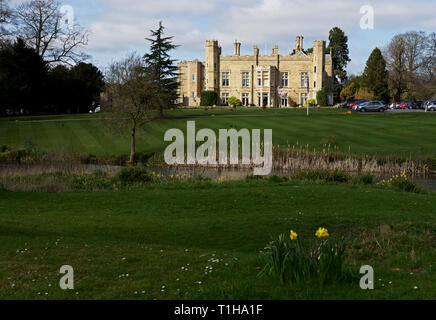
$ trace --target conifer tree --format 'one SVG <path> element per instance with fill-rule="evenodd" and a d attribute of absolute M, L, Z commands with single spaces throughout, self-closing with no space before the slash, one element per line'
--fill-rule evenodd
<path fill-rule="evenodd" d="M 363 86 L 367 88 L 374 96 L 374 100 L 388 101 L 390 97 L 389 98 L 388 76 L 388 72 L 386 68 L 386 62 L 379 48 L 375 48 L 372 52 L 366 63 L 366 67 L 362 76 L 363 80 Z"/>
<path fill-rule="evenodd" d="M 151 37 L 145 39 L 151 42 L 150 49 L 150 53 L 145 54 L 144 57 L 146 72 L 153 80 L 157 86 L 158 90 L 156 93 L 159 113 L 160 117 L 164 116 L 163 110 L 166 108 L 170 108 L 176 105 L 176 101 L 178 98 L 177 87 L 178 89 L 177 74 L 178 67 L 174 64 L 176 60 L 171 59 L 169 52 L 179 46 L 172 44 L 173 37 L 164 37 L 164 27 L 160 21 L 159 26 L 157 30 L 151 30 Z"/>

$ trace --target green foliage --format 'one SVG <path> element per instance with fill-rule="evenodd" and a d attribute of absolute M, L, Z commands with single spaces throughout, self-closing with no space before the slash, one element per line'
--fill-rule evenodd
<path fill-rule="evenodd" d="M 366 66 L 362 76 L 363 84 L 373 95 L 375 100 L 388 101 L 390 100 L 389 94 L 388 79 L 388 72 L 386 68 L 386 62 L 379 48 L 375 48 L 372 52 L 366 63 Z"/>
<path fill-rule="evenodd" d="M 214 91 L 202 91 L 201 94 L 200 105 L 203 106 L 212 106 L 217 104 L 218 100 L 218 94 Z"/>
<path fill-rule="evenodd" d="M 362 88 L 358 89 L 355 95 L 355 98 L 358 99 L 363 99 L 368 100 L 370 101 L 375 99 L 374 94 L 367 89 L 368 88 L 360 87 Z"/>
<path fill-rule="evenodd" d="M 351 82 L 348 86 L 341 91 L 340 96 L 340 97 L 342 101 L 346 101 L 355 97 L 357 89 L 356 86 L 357 85 L 353 82 Z"/>
<path fill-rule="evenodd" d="M 17 39 L 15 43 L 2 45 L 0 49 L 0 115 L 5 113 L 5 109 L 10 109 L 15 108 L 19 110 L 24 107 L 30 108 L 35 112 L 42 111 L 47 98 L 44 91 L 44 86 L 48 77 L 48 68 L 47 64 L 39 55 L 35 50 L 26 46 L 25 42 L 21 39 Z"/>
<path fill-rule="evenodd" d="M 298 179 L 312 181 L 332 182 L 343 183 L 349 182 L 352 179 L 350 175 L 342 171 L 338 170 L 330 171 L 332 170 L 314 169 L 306 170 L 302 171 L 294 176 Z"/>
<path fill-rule="evenodd" d="M 91 174 L 75 175 L 70 176 L 70 183 L 74 190 L 84 190 L 88 191 L 101 190 L 111 189 L 114 183 L 114 180 L 110 178 L 106 171 L 98 170 Z"/>
<path fill-rule="evenodd" d="M 288 180 L 288 178 L 284 176 L 273 175 L 268 178 L 268 182 L 273 183 L 280 183 L 287 182 Z"/>
<path fill-rule="evenodd" d="M 153 179 L 151 174 L 149 174 L 147 170 L 144 167 L 140 166 L 132 166 L 124 168 L 119 172 L 118 176 L 119 180 L 120 181 L 122 185 L 131 185 L 139 183 L 149 182 Z"/>
<path fill-rule="evenodd" d="M 337 27 L 335 27 L 329 31 L 329 44 L 327 48 L 327 52 L 332 51 L 332 56 L 333 66 L 334 72 L 342 81 L 346 79 L 346 74 L 345 70 L 349 61 L 351 61 L 348 55 L 349 55 L 348 42 L 348 38 L 342 30 Z"/>
<path fill-rule="evenodd" d="M 229 106 L 230 105 L 234 107 L 238 107 L 242 105 L 242 102 L 236 97 L 233 96 L 228 99 Z"/>
<path fill-rule="evenodd" d="M 147 74 L 151 75 L 151 77 L 157 84 L 158 90 L 154 93 L 159 96 L 159 110 L 160 116 L 163 116 L 163 108 L 169 108 L 175 105 L 175 101 L 179 98 L 177 93 L 178 85 L 177 78 L 178 74 L 177 72 L 178 68 L 175 64 L 176 59 L 171 59 L 169 53 L 172 49 L 173 50 L 179 46 L 172 44 L 173 37 L 164 37 L 164 28 L 161 21 L 159 22 L 159 26 L 157 30 L 151 30 L 151 38 L 146 38 L 150 43 L 150 53 L 144 54 L 144 61 L 146 65 Z"/>
<path fill-rule="evenodd" d="M 322 90 L 321 90 L 317 92 L 316 99 L 318 105 L 322 106 L 326 106 L 328 105 L 328 101 L 327 94 Z"/>
<path fill-rule="evenodd" d="M 334 103 L 340 102 L 341 100 L 340 94 L 344 88 L 338 81 L 336 77 L 334 77 L 333 91 L 333 95 Z"/>
<path fill-rule="evenodd" d="M 281 233 L 277 240 L 272 240 L 266 248 L 264 253 L 265 265 L 260 275 L 268 275 L 276 277 L 283 283 L 289 283 L 293 284 L 306 283 L 311 280 L 316 280 L 322 286 L 330 282 L 334 282 L 340 280 L 343 276 L 343 270 L 345 246 L 344 241 L 335 241 L 327 238 L 317 239 L 311 243 L 308 249 L 304 248 L 299 239 L 292 239 Z"/>
<path fill-rule="evenodd" d="M 361 184 L 370 185 L 374 183 L 374 177 L 372 174 L 368 173 L 362 173 L 353 179 L 354 183 L 359 184 Z"/>
<path fill-rule="evenodd" d="M 388 180 L 383 180 L 376 184 L 378 185 L 385 188 L 389 188 L 401 191 L 420 194 L 425 194 L 428 192 L 427 191 L 413 183 L 413 182 L 409 180 L 405 172 L 403 172 L 399 175 L 396 175 L 392 177 Z"/>

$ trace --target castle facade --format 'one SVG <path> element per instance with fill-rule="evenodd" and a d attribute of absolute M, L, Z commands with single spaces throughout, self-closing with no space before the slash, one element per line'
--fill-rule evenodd
<path fill-rule="evenodd" d="M 333 105 L 333 68 L 331 54 L 326 52 L 326 41 L 316 39 L 313 43 L 313 50 L 304 51 L 303 46 L 303 37 L 299 36 L 296 40 L 295 50 L 292 54 L 280 55 L 277 44 L 272 50 L 271 55 L 260 55 L 258 46 L 254 46 L 252 55 L 240 55 L 241 43 L 234 41 L 234 54 L 225 56 L 221 54 L 221 47 L 217 40 L 207 40 L 205 47 L 205 61 L 183 61 L 178 64 L 180 103 L 185 106 L 199 107 L 201 92 L 210 90 L 217 92 L 219 99 L 218 105 L 227 105 L 228 99 L 233 96 L 239 98 L 244 106 L 277 107 L 304 106 L 306 101 L 310 99 L 316 100 L 317 91 L 323 90 L 327 95 L 329 104 Z"/>

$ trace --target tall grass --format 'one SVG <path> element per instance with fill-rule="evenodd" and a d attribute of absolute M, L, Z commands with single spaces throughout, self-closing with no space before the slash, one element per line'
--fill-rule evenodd
<path fill-rule="evenodd" d="M 284 148 L 279 146 L 273 146 L 273 170 L 284 172 L 297 172 L 305 170 L 320 170 L 354 172 L 360 173 L 364 172 L 381 175 L 393 175 L 405 172 L 410 176 L 427 176 L 431 174 L 433 165 L 431 159 L 405 159 L 397 157 L 375 156 L 364 155 L 360 156 L 339 152 L 336 147 L 329 144 L 324 145 L 322 150 L 313 149 L 308 145 L 303 146 L 298 144 L 292 146 L 288 145 Z M 41 165 L 49 165 L 76 166 L 82 164 L 111 165 L 126 165 L 129 155 L 122 155 L 99 158 L 94 155 L 69 152 L 51 153 L 41 152 L 34 146 L 21 149 L 12 149 L 4 145 L 0 154 L 0 164 Z M 136 161 L 150 166 L 166 166 L 162 152 L 153 152 L 148 154 L 142 153 L 137 153 Z M 211 168 L 245 170 L 254 168 L 254 164 L 246 165 L 239 164 L 234 165 L 207 165 Z M 204 168 L 204 165 L 195 164 L 188 166 L 184 165 L 172 166 L 173 169 L 182 168 Z M 217 151 L 217 163 L 219 163 L 219 156 Z M 230 154 L 228 160 L 230 164 Z"/>

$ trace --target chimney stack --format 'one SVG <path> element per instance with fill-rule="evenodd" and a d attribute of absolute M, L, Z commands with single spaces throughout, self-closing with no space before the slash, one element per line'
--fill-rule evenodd
<path fill-rule="evenodd" d="M 296 41 L 296 45 L 295 50 L 297 54 L 298 54 L 298 53 L 303 51 L 303 41 L 304 37 L 302 36 L 297 36 Z"/>
<path fill-rule="evenodd" d="M 240 56 L 240 53 L 241 43 L 237 42 L 237 40 L 235 40 L 234 47 L 234 55 L 236 56 Z"/>

